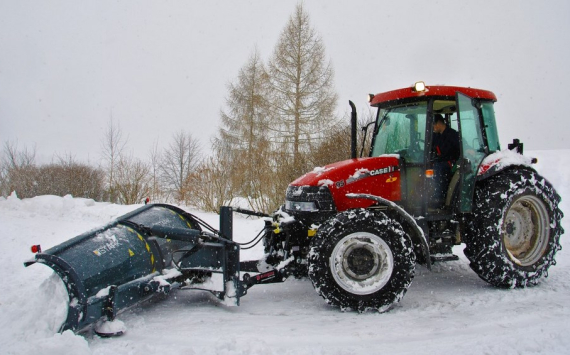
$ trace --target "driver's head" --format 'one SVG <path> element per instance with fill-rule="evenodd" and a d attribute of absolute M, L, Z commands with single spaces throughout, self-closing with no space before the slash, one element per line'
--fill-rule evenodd
<path fill-rule="evenodd" d="M 436 114 L 434 115 L 433 128 L 433 132 L 438 133 L 442 133 L 446 128 L 446 124 L 444 119 L 442 115 L 440 114 Z"/>

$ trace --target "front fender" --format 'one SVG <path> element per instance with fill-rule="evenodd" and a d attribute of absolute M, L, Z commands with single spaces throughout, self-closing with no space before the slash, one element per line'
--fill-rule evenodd
<path fill-rule="evenodd" d="M 416 250 L 414 251 L 420 254 L 422 260 L 423 259 L 427 268 L 431 271 L 431 261 L 429 247 L 427 240 L 423 231 L 418 225 L 414 218 L 398 205 L 391 201 L 378 196 L 366 194 L 356 194 L 352 193 L 345 196 L 352 199 L 367 199 L 372 200 L 386 207 L 400 217 L 400 220 L 404 225 L 409 233 Z"/>

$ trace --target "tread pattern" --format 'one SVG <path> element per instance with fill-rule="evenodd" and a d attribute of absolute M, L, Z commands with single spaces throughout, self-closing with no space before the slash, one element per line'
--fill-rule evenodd
<path fill-rule="evenodd" d="M 464 239 L 466 246 L 464 253 L 470 262 L 470 267 L 485 281 L 495 286 L 503 288 L 517 288 L 536 285 L 541 277 L 548 277 L 548 268 L 556 263 L 554 258 L 557 251 L 561 249 L 560 238 L 564 231 L 561 225 L 563 214 L 558 207 L 560 197 L 551 184 L 534 170 L 522 167 L 515 167 L 504 171 L 487 179 L 477 183 L 475 190 L 473 213 L 466 218 L 466 224 Z M 532 265 L 523 267 L 513 262 L 506 251 L 501 233 L 502 224 L 509 207 L 517 197 L 526 194 L 530 194 L 540 198 L 545 204 L 549 214 L 550 230 L 546 250 L 543 256 Z"/>
<path fill-rule="evenodd" d="M 389 309 L 396 303 L 401 300 L 410 285 L 414 275 L 416 259 L 411 240 L 397 221 L 380 212 L 374 212 L 363 209 L 344 211 L 332 218 L 319 228 L 317 234 L 311 242 L 311 247 L 309 255 L 309 277 L 317 293 L 323 297 L 327 303 L 345 310 L 350 309 L 362 312 L 371 309 L 383 312 Z M 341 239 L 349 234 L 362 231 L 371 233 L 379 237 L 389 245 L 394 258 L 394 268 L 388 283 L 381 289 L 371 294 L 363 295 L 352 294 L 339 286 L 335 281 L 330 270 L 329 259 L 335 246 Z"/>

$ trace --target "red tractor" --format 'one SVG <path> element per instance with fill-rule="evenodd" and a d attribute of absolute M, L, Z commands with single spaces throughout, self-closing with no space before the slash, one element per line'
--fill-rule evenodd
<path fill-rule="evenodd" d="M 517 139 L 505 150 L 500 150 L 493 108 L 496 97 L 492 92 L 462 87 L 428 86 L 418 83 L 411 87 L 370 96 L 371 105 L 378 108 L 369 157 L 357 159 L 355 107 L 352 103 L 352 158 L 316 169 L 292 182 L 287 190 L 285 203 L 273 216 L 222 206 L 218 231 L 197 217 L 175 206 L 160 204 L 147 204 L 102 226 L 44 251 L 36 244 L 32 249 L 36 256 L 26 266 L 38 263 L 49 266 L 62 278 L 69 296 L 67 318 L 60 330 L 83 331 L 95 325 L 95 331 L 106 336 L 122 334 L 122 330 L 104 326 L 124 309 L 174 288 L 208 290 L 227 303 L 237 305 L 252 285 L 284 281 L 288 275 L 308 276 L 319 294 L 329 303 L 344 309 L 385 311 L 401 299 L 412 281 L 417 262 L 430 268 L 433 262 L 456 260 L 451 247 L 465 242 L 464 252 L 473 270 L 484 280 L 498 287 L 511 288 L 535 285 L 548 271 L 560 246 L 562 212 L 557 208 L 560 198 L 550 183 L 532 168 L 533 159 L 522 156 L 523 146 Z M 249 243 L 236 243 L 232 237 L 232 212 L 266 217 L 266 227 Z M 262 239 L 266 254 L 260 261 L 240 261 L 240 250 L 254 247 Z M 453 144 L 446 146 L 441 139 L 445 133 Z M 447 169 L 445 174 L 438 170 L 441 165 Z M 442 161 L 446 151 L 453 153 Z M 256 272 L 253 276 L 242 271 Z"/>
<path fill-rule="evenodd" d="M 554 263 L 554 255 L 561 248 L 559 240 L 563 230 L 560 222 L 563 215 L 558 206 L 560 198 L 550 183 L 530 166 L 537 161 L 522 155 L 523 145 L 515 139 L 507 151 L 500 148 L 493 107 L 496 97 L 491 91 L 469 88 L 445 86 L 426 86 L 421 81 L 413 86 L 370 96 L 370 104 L 377 109 L 369 157 L 356 158 L 356 113 L 352 102 L 352 159 L 317 168 L 292 182 L 287 189 L 285 205 L 274 215 L 274 229 L 265 234 L 266 264 L 299 275 L 308 275 L 318 293 L 330 304 L 346 309 L 362 311 L 369 309 L 386 310 L 403 297 L 413 278 L 416 262 L 430 267 L 433 262 L 458 259 L 452 252 L 453 246 L 465 243 L 464 253 L 469 260 L 471 268 L 484 280 L 497 287 L 511 288 L 535 285 Z M 444 119 L 447 128 L 457 132 L 457 160 L 449 162 L 451 175 L 445 182 L 444 196 L 439 201 L 435 196 L 440 177 L 434 170 L 438 152 L 434 144 L 434 119 L 438 116 Z"/>

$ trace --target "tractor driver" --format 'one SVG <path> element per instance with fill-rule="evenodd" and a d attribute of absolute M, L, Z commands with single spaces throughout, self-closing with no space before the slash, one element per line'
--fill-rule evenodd
<path fill-rule="evenodd" d="M 452 169 L 460 154 L 459 133 L 452 128 L 447 126 L 446 122 L 441 114 L 434 114 L 433 129 L 432 146 L 431 150 L 434 164 L 434 183 L 435 181 L 433 207 L 437 208 L 442 206 L 444 202 L 447 188 L 448 188 L 452 175 Z"/>

